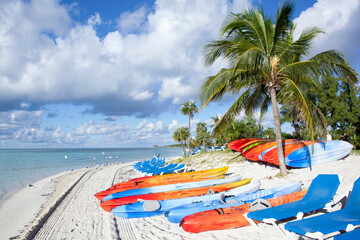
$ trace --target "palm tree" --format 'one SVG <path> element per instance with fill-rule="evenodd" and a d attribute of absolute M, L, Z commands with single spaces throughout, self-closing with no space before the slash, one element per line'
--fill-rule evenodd
<path fill-rule="evenodd" d="M 196 105 L 193 101 L 188 101 L 181 105 L 181 107 L 180 112 L 184 115 L 188 115 L 189 117 L 188 129 L 189 133 L 189 139 L 191 135 L 190 128 L 191 119 L 194 117 L 194 113 L 198 113 L 198 109 Z M 190 151 L 190 139 L 188 142 L 188 148 Z"/>
<path fill-rule="evenodd" d="M 181 143 L 184 155 L 185 156 L 184 142 L 186 145 L 186 140 L 188 137 L 188 129 L 184 127 L 182 127 L 177 129 L 176 129 L 173 134 L 173 139 L 177 142 Z"/>
<path fill-rule="evenodd" d="M 282 175 L 288 175 L 283 154 L 279 111 L 278 106 L 278 97 L 280 102 L 287 102 L 297 106 L 299 117 L 303 119 L 311 133 L 312 140 L 314 140 L 312 115 L 312 110 L 298 87 L 299 83 L 310 82 L 309 73 L 315 76 L 331 74 L 343 77 L 355 82 L 357 81 L 357 73 L 348 64 L 342 54 L 334 50 L 325 51 L 307 60 L 302 60 L 298 57 L 308 55 L 312 39 L 322 32 L 316 27 L 305 29 L 297 40 L 288 42 L 292 25 L 290 20 L 294 9 L 293 3 L 286 0 L 278 11 L 275 21 L 265 15 L 262 9 L 247 10 L 239 14 L 231 14 L 225 22 L 221 32 L 224 39 L 214 41 L 205 47 L 205 63 L 210 66 L 221 56 L 229 62 L 229 67 L 220 70 L 217 74 L 206 79 L 199 92 L 203 109 L 212 101 L 220 101 L 225 93 L 241 94 L 213 130 L 218 131 L 230 123 L 241 110 L 245 110 L 247 115 L 260 108 L 263 114 L 271 103 L 274 121 L 280 171 Z"/>
<path fill-rule="evenodd" d="M 218 123 L 221 118 L 221 116 L 222 115 L 218 114 L 214 117 L 211 117 L 212 121 L 213 119 L 213 125 L 212 123 L 211 127 L 215 127 L 217 123 Z"/>
<path fill-rule="evenodd" d="M 196 129 L 197 134 L 199 134 L 203 132 L 207 132 L 207 130 L 206 123 L 204 122 L 200 122 L 198 123 L 197 124 L 197 131 Z"/>
<path fill-rule="evenodd" d="M 199 142 L 199 143 L 203 145 L 203 148 L 206 153 L 206 144 L 209 144 L 210 142 L 211 137 L 209 133 L 210 132 L 204 131 L 200 132 L 199 132 L 196 138 Z"/>

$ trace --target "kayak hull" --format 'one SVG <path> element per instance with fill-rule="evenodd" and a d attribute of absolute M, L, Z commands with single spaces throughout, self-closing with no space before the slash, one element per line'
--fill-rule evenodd
<path fill-rule="evenodd" d="M 114 193 L 128 190 L 133 189 L 144 188 L 153 186 L 157 186 L 165 184 L 172 184 L 196 181 L 200 181 L 214 179 L 218 179 L 226 177 L 223 175 L 227 172 L 229 167 L 226 167 L 190 172 L 170 174 L 153 176 L 149 176 L 132 179 L 128 181 L 120 183 L 114 185 L 108 189 L 95 194 L 95 197 L 101 201 L 106 196 Z"/>
<path fill-rule="evenodd" d="M 201 212 L 187 216 L 182 220 L 181 225 L 183 229 L 187 232 L 195 233 L 214 230 L 219 230 L 242 227 L 250 224 L 243 215 L 248 212 L 250 207 L 250 203 L 234 207 L 225 208 L 221 208 L 208 211 Z M 276 206 L 300 200 L 306 193 L 306 191 L 300 191 L 270 199 L 268 200 L 272 206 Z"/>
<path fill-rule="evenodd" d="M 183 198 L 158 201 L 149 204 L 155 204 L 150 208 L 146 206 L 146 202 L 138 202 L 130 204 L 123 205 L 117 207 L 111 211 L 114 215 L 125 218 L 130 218 L 149 217 L 158 215 L 163 214 L 170 209 L 186 204 L 203 202 L 215 200 L 221 198 L 221 195 L 232 196 L 236 196 L 254 192 L 260 188 L 260 182 L 255 182 L 236 188 L 223 192 L 198 196 Z"/>
<path fill-rule="evenodd" d="M 244 179 L 236 182 L 221 184 L 215 184 L 211 186 L 179 190 L 164 192 L 144 194 L 142 195 L 135 195 L 114 199 L 107 201 L 102 202 L 100 205 L 104 210 L 109 212 L 113 209 L 119 206 L 126 204 L 134 203 L 141 199 L 142 200 L 162 200 L 182 198 L 203 195 L 208 193 L 210 189 L 215 193 L 225 191 L 248 184 L 250 183 L 251 179 Z"/>
<path fill-rule="evenodd" d="M 230 177 L 221 179 L 209 180 L 200 181 L 194 182 L 189 182 L 173 184 L 169 184 L 144 188 L 132 189 L 111 194 L 103 198 L 104 201 L 112 200 L 113 199 L 136 195 L 141 195 L 145 194 L 163 192 L 193 188 L 202 187 L 227 183 L 238 181 L 242 178 L 238 176 L 235 177 Z"/>
<path fill-rule="evenodd" d="M 267 199 L 284 195 L 300 191 L 301 189 L 301 182 L 296 182 L 289 184 L 283 185 L 276 187 L 238 196 L 225 198 L 224 201 L 216 200 L 191 204 L 184 205 L 174 208 L 170 209 L 166 214 L 167 219 L 171 222 L 176 223 L 180 223 L 183 218 L 189 215 L 204 211 L 213 210 L 213 209 L 222 208 L 232 207 L 242 205 L 253 201 L 259 198 Z"/>

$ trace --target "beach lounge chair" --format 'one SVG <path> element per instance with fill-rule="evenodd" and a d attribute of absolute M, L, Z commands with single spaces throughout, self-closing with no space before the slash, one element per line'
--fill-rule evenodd
<path fill-rule="evenodd" d="M 190 155 L 194 155 L 200 153 L 201 151 L 201 149 L 197 147 L 195 147 L 194 151 L 190 153 Z"/>
<path fill-rule="evenodd" d="M 344 234 L 344 236 L 339 235 L 336 239 L 359 239 L 360 234 L 359 229 L 353 230 L 360 225 L 360 177 L 355 182 L 348 202 L 344 208 L 340 210 L 336 211 L 313 217 L 307 218 L 302 220 L 290 222 L 284 225 L 284 229 L 307 237 L 318 239 L 324 239 L 332 236 L 340 233 L 338 232 L 344 230 L 349 233 Z M 346 238 L 349 236 L 355 236 L 355 234 L 359 238 Z M 355 231 L 353 233 L 350 231 Z"/>
<path fill-rule="evenodd" d="M 328 209 L 335 204 L 332 200 L 338 188 L 340 181 L 338 175 L 323 174 L 319 174 L 312 182 L 305 196 L 301 200 L 290 203 L 277 206 L 261 210 L 248 213 L 244 215 L 252 226 L 257 226 L 254 220 L 260 221 L 271 224 L 278 228 L 283 232 L 283 230 L 278 226 L 277 221 L 283 220 L 288 218 L 295 217 L 298 219 L 302 219 L 304 214 L 313 211 L 325 208 Z"/>
<path fill-rule="evenodd" d="M 360 239 L 360 228 L 358 228 L 354 230 L 349 232 L 338 235 L 335 236 L 333 240 L 349 240 Z"/>

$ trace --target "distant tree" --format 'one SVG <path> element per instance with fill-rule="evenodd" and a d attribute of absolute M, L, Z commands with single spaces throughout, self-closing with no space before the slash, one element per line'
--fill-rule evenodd
<path fill-rule="evenodd" d="M 195 113 L 198 113 L 198 109 L 196 105 L 193 101 L 188 101 L 181 105 L 181 107 L 180 112 L 184 115 L 188 115 L 189 117 L 188 127 L 189 137 L 190 139 L 191 135 L 190 128 L 191 120 L 194 116 Z M 190 149 L 190 141 L 188 141 L 188 149 Z"/>
<path fill-rule="evenodd" d="M 203 132 L 207 132 L 207 127 L 205 122 L 201 122 L 197 123 L 197 127 L 196 131 L 198 135 L 199 134 Z"/>
<path fill-rule="evenodd" d="M 221 117 L 220 113 L 219 115 L 218 113 L 215 117 L 211 117 L 212 121 L 213 119 L 213 125 L 212 123 L 211 127 L 215 127 L 218 122 L 220 121 Z"/>
<path fill-rule="evenodd" d="M 267 128 L 268 129 L 262 131 L 262 134 L 264 138 L 271 139 L 275 139 L 275 133 L 274 128 L 270 128 L 271 127 Z"/>
<path fill-rule="evenodd" d="M 198 133 L 196 139 L 200 142 L 198 143 L 202 144 L 204 150 L 206 153 L 206 145 L 211 143 L 211 138 L 210 133 L 206 131 L 201 131 L 203 132 Z"/>
<path fill-rule="evenodd" d="M 189 132 L 187 128 L 183 127 L 176 129 L 173 134 L 173 139 L 177 142 L 181 143 L 184 155 L 185 156 L 186 154 L 184 146 L 185 143 L 186 145 L 186 140 L 187 140 L 189 136 L 188 134 Z"/>

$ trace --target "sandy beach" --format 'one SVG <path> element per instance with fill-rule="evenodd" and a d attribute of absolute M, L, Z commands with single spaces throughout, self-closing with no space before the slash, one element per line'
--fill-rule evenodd
<path fill-rule="evenodd" d="M 259 228 L 249 226 L 241 228 L 192 234 L 185 232 L 177 224 L 169 223 L 164 216 L 136 219 L 122 219 L 102 210 L 99 206 L 99 201 L 95 198 L 94 194 L 109 187 L 113 184 L 142 176 L 133 170 L 132 163 L 108 165 L 66 172 L 47 178 L 33 184 L 29 187 L 23 189 L 4 201 L 0 207 L 0 239 L 147 239 L 287 239 L 278 230 L 269 225 L 261 224 Z M 261 188 L 267 188 L 296 181 L 302 181 L 305 189 L 309 186 L 313 178 L 322 173 L 340 174 L 342 179 L 337 195 L 351 189 L 354 181 L 360 173 L 360 155 L 350 155 L 344 160 L 314 166 L 312 170 L 308 169 L 292 169 L 287 177 L 278 177 L 279 169 L 274 167 L 262 165 L 255 162 L 239 161 L 237 155 L 233 153 L 219 153 L 215 154 L 203 154 L 190 160 L 191 169 L 199 170 L 230 165 L 229 173 L 253 178 L 261 183 Z"/>

